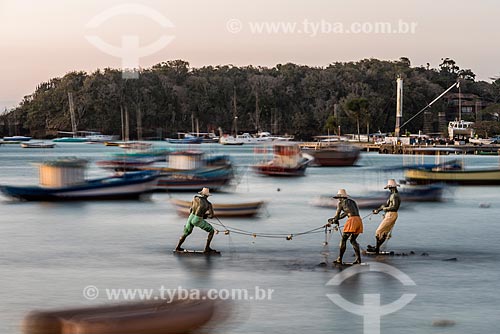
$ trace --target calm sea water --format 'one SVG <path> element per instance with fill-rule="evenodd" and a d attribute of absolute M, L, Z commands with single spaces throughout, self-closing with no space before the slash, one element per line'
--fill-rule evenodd
<path fill-rule="evenodd" d="M 412 252 L 416 255 L 363 259 L 368 263 L 384 263 L 398 269 L 410 277 L 417 285 L 407 286 L 387 274 L 374 272 L 355 275 L 336 287 L 326 284 L 341 271 L 330 264 L 337 256 L 339 236 L 333 233 L 328 247 L 322 246 L 326 236 L 321 233 L 296 237 L 292 240 L 255 238 L 237 235 L 215 235 L 213 246 L 224 254 L 219 258 L 174 257 L 171 253 L 181 233 L 185 219 L 177 216 L 168 199 L 172 197 L 190 199 L 193 194 L 154 194 L 148 201 L 64 203 L 19 203 L 0 196 L 0 332 L 7 334 L 19 333 L 22 318 L 29 310 L 110 303 L 104 292 L 106 288 L 155 289 L 161 288 L 248 289 L 251 294 L 256 287 L 274 290 L 270 300 L 233 301 L 233 320 L 221 325 L 221 333 L 301 333 L 307 331 L 314 333 L 363 333 L 363 318 L 347 311 L 333 303 L 326 294 L 339 294 L 352 303 L 363 304 L 365 294 L 380 294 L 381 304 L 388 304 L 409 293 L 417 295 L 407 306 L 381 318 L 381 333 L 497 333 L 500 320 L 500 279 L 498 241 L 500 234 L 500 187 L 453 187 L 445 191 L 446 202 L 411 204 L 402 210 L 387 248 L 397 252 Z M 232 190 L 212 195 L 212 202 L 234 202 L 258 199 L 266 200 L 269 204 L 260 217 L 253 219 L 223 219 L 223 224 L 256 232 L 279 233 L 296 233 L 323 225 L 333 214 L 332 210 L 314 207 L 309 203 L 316 195 L 336 193 L 342 187 L 354 195 L 383 187 L 388 178 L 401 179 L 401 172 L 382 172 L 381 167 L 409 163 L 413 158 L 364 153 L 356 168 L 309 168 L 303 178 L 284 179 L 256 176 L 247 167 L 258 160 L 251 147 L 227 147 L 203 144 L 203 150 L 228 154 L 239 167 L 239 182 Z M 28 150 L 9 145 L 0 147 L 0 184 L 36 184 L 38 180 L 36 163 L 56 157 L 76 156 L 95 161 L 121 150 L 100 145 L 60 144 L 54 150 Z M 375 231 L 381 215 L 364 219 L 365 233 L 358 239 L 362 245 L 373 244 Z M 498 166 L 498 157 L 465 156 L 466 166 L 489 167 Z M 200 250 L 207 234 L 197 228 L 186 243 L 186 247 Z M 91 284 L 102 292 L 95 301 L 86 300 L 81 291 Z M 454 321 L 455 325 L 447 328 L 433 327 L 431 322 L 444 319 Z M 91 165 L 89 178 L 107 174 Z M 349 244 L 346 259 L 352 258 L 352 249 Z M 362 216 L 368 215 L 370 210 L 362 210 Z"/>

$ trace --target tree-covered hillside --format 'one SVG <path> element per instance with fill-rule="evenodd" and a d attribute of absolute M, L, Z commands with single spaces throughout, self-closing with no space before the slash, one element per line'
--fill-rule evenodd
<path fill-rule="evenodd" d="M 179 131 L 190 131 L 194 120 L 198 120 L 200 131 L 216 130 L 220 127 L 225 132 L 230 132 L 236 112 L 239 131 L 255 131 L 260 130 L 292 134 L 301 139 L 307 139 L 314 135 L 335 132 L 340 125 L 342 133 L 356 133 L 359 125 L 362 133 L 375 131 L 390 132 L 395 129 L 396 79 L 400 75 L 404 80 L 404 122 L 460 78 L 462 92 L 474 94 L 493 106 L 488 108 L 491 114 L 481 117 L 489 127 L 498 128 L 498 109 L 494 105 L 500 102 L 500 79 L 491 83 L 476 81 L 473 71 L 460 69 L 453 60 L 446 58 L 437 69 L 426 67 L 412 67 L 408 58 L 401 58 L 395 62 L 367 59 L 356 62 L 334 63 L 324 68 L 303 66 L 290 63 L 269 68 L 263 67 L 209 66 L 192 69 L 187 62 L 180 60 L 168 61 L 140 71 L 138 79 L 123 79 L 121 70 L 105 69 L 93 73 L 73 72 L 40 84 L 34 93 L 25 97 L 17 108 L 2 116 L 0 122 L 0 134 L 29 134 L 39 138 L 52 137 L 59 131 L 71 131 L 68 92 L 73 96 L 77 127 L 81 130 L 95 130 L 107 134 L 121 134 L 123 115 L 128 114 L 131 139 L 137 137 L 138 118 L 143 138 L 172 136 Z M 423 115 L 419 115 L 403 131 L 415 132 L 423 129 Z M 445 102 L 441 101 L 431 107 L 432 116 L 447 109 Z"/>

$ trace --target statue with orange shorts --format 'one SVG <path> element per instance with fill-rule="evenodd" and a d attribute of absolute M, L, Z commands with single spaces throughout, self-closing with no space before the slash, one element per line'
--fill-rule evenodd
<path fill-rule="evenodd" d="M 337 194 L 333 197 L 339 200 L 335 217 L 329 219 L 328 222 L 338 225 L 341 218 L 349 217 L 343 227 L 342 237 L 340 245 L 339 256 L 333 263 L 337 263 L 342 264 L 343 256 L 346 250 L 346 246 L 347 240 L 349 240 L 355 252 L 356 258 L 352 264 L 361 263 L 361 254 L 359 245 L 356 240 L 359 234 L 363 233 L 363 225 L 361 217 L 359 215 L 359 210 L 355 201 L 347 196 L 346 189 L 340 189 Z"/>

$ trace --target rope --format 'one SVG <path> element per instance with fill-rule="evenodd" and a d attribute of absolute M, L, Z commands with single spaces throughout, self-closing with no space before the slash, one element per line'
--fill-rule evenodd
<path fill-rule="evenodd" d="M 331 239 L 331 229 L 328 229 L 330 224 L 326 224 L 309 230 L 296 233 L 287 233 L 289 234 L 281 233 L 262 233 L 254 232 L 225 225 L 217 216 L 213 217 L 219 222 L 212 224 L 220 226 L 224 229 L 224 234 L 229 235 L 232 233 L 242 235 L 251 236 L 255 238 L 257 237 L 268 238 L 284 238 L 287 240 L 292 240 L 293 237 L 306 235 L 309 234 L 321 233 L 325 232 L 325 245 L 327 245 L 329 240 L 326 239 L 329 231 Z M 338 231 L 341 237 L 343 236 L 341 230 L 344 226 L 341 226 L 333 228 Z M 364 219 L 374 214 L 373 212 L 361 218 Z M 219 233 L 218 229 L 216 233 Z"/>
<path fill-rule="evenodd" d="M 251 236 L 255 238 L 257 237 L 272 238 L 286 238 L 286 240 L 292 240 L 296 236 L 300 236 L 308 234 L 319 233 L 323 233 L 323 229 L 325 229 L 328 227 L 328 223 L 319 227 L 309 230 L 296 233 L 285 234 L 283 233 L 258 233 L 237 228 L 229 226 L 224 225 L 220 219 L 216 216 L 213 217 L 219 222 L 213 224 L 220 226 L 224 228 L 224 235 L 230 235 L 231 233 L 243 235 Z"/>
<path fill-rule="evenodd" d="M 372 212 L 367 215 L 363 217 L 362 216 L 362 220 L 363 220 L 368 217 L 369 217 L 375 213 Z"/>

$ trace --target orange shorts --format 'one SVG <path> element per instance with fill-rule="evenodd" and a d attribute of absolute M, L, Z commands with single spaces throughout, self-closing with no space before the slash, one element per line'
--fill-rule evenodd
<path fill-rule="evenodd" d="M 344 226 L 343 231 L 345 233 L 353 233 L 358 234 L 363 233 L 363 226 L 362 221 L 360 216 L 351 216 L 353 217 L 349 217 Z"/>

